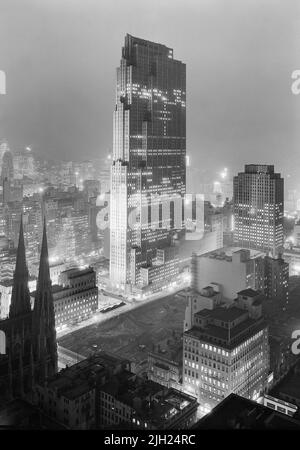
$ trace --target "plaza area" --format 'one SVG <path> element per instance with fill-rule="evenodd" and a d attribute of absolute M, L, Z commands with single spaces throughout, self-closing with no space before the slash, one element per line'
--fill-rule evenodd
<path fill-rule="evenodd" d="M 133 361 L 142 370 L 136 370 L 139 372 L 146 368 L 146 363 L 149 351 L 157 351 L 162 352 L 167 351 L 170 346 L 180 346 L 186 303 L 182 299 L 171 295 L 148 303 L 125 313 L 117 315 L 106 321 L 101 323 L 95 323 L 59 338 L 59 344 L 64 347 L 86 357 L 98 350 L 102 350 L 118 354 Z"/>

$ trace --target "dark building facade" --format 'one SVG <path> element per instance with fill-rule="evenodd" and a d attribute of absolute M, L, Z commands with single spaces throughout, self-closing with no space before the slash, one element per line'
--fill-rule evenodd
<path fill-rule="evenodd" d="M 37 290 L 33 309 L 31 309 L 30 296 L 28 285 L 29 278 L 26 261 L 22 219 L 21 222 L 19 240 L 9 316 L 4 320 L 0 321 L 1 346 L 0 363 L 0 394 L 5 398 L 23 398 L 29 396 L 36 382 L 44 382 L 48 376 L 54 375 L 57 370 L 57 355 L 55 322 L 49 270 L 46 230 L 44 225 Z"/>
<path fill-rule="evenodd" d="M 212 412 L 198 421 L 193 428 L 195 430 L 234 430 L 238 429 L 259 430 L 300 430 L 300 420 L 293 418 L 269 408 L 251 400 L 241 397 L 235 394 L 231 394 L 218 405 L 214 408 Z"/>
<path fill-rule="evenodd" d="M 277 258 L 273 258 L 266 256 L 265 259 L 265 289 L 264 293 L 267 298 L 275 300 L 281 308 L 286 309 L 288 304 L 289 294 L 289 264 L 282 259 L 281 257 Z"/>
<path fill-rule="evenodd" d="M 111 171 L 110 240 L 110 274 L 112 284 L 120 286 L 138 285 L 140 281 L 140 267 L 150 267 L 155 261 L 157 248 L 163 248 L 170 245 L 172 232 L 167 229 L 166 222 L 171 223 L 177 214 L 182 214 L 181 210 L 175 211 L 174 205 L 169 207 L 172 211 L 163 209 L 163 198 L 176 195 L 181 197 L 185 194 L 186 184 L 186 71 L 185 64 L 173 58 L 173 50 L 166 46 L 127 35 L 125 39 L 120 66 L 117 70 L 116 103 L 114 115 L 114 130 L 113 159 Z M 128 226 L 128 217 L 131 213 L 133 226 Z"/>

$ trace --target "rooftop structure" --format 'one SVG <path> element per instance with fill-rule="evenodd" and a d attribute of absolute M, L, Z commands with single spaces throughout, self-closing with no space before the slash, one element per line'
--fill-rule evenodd
<path fill-rule="evenodd" d="M 239 396 L 235 394 L 231 394 L 218 405 L 207 415 L 198 421 L 193 428 L 195 430 L 200 430 L 211 429 L 218 430 L 241 429 L 263 429 L 276 430 L 280 429 L 295 430 L 300 430 L 300 421 L 279 412 L 270 409 L 262 405 L 248 399 Z"/>

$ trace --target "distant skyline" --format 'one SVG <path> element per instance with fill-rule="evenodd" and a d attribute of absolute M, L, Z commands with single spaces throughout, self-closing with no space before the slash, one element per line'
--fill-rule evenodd
<path fill-rule="evenodd" d="M 153 0 L 149 2 L 141 0 L 0 0 L 0 69 L 5 71 L 7 76 L 7 95 L 0 98 L 0 138 L 6 138 L 13 150 L 30 145 L 37 153 L 50 159 L 80 160 L 103 156 L 112 146 L 112 115 L 115 104 L 115 71 L 121 58 L 120 49 L 127 33 L 164 44 L 174 49 L 174 56 L 187 64 L 187 150 L 193 166 L 215 172 L 227 166 L 234 171 L 242 171 L 245 163 L 270 163 L 287 179 L 290 174 L 294 186 L 300 188 L 297 179 L 300 163 L 300 97 L 291 93 L 291 75 L 293 70 L 300 68 L 299 0 Z"/>

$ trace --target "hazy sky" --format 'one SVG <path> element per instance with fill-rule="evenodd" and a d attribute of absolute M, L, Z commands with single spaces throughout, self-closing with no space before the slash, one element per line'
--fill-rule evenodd
<path fill-rule="evenodd" d="M 239 171 L 246 162 L 274 163 L 284 176 L 300 170 L 300 96 L 291 94 L 291 72 L 300 68 L 300 39 L 299 0 L 62 0 L 0 0 L 0 68 L 7 72 L 7 95 L 0 97 L 0 135 L 7 138 L 12 149 L 28 145 L 51 158 L 86 159 L 105 153 L 112 145 L 112 115 L 114 103 L 115 69 L 119 63 L 125 33 L 162 43 L 174 48 L 174 57 L 187 63 L 187 149 L 193 163 L 200 168 L 219 169 L 225 166 Z"/>

